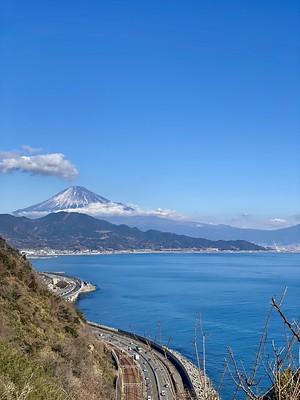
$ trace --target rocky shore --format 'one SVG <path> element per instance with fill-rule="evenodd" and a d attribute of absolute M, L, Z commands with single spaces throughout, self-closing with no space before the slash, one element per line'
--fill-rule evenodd
<path fill-rule="evenodd" d="M 182 363 L 186 370 L 191 380 L 197 396 L 197 400 L 221 400 L 220 396 L 214 388 L 209 378 L 190 361 L 184 357 L 176 351 L 168 348 L 169 352 L 170 352 Z"/>

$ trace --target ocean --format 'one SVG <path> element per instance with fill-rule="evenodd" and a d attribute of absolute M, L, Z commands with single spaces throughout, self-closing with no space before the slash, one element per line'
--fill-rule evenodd
<path fill-rule="evenodd" d="M 271 297 L 275 296 L 279 300 L 286 286 L 288 288 L 282 307 L 285 314 L 292 321 L 299 318 L 300 254 L 268 253 L 181 254 L 129 254 L 66 256 L 30 260 L 35 268 L 40 271 L 64 272 L 68 275 L 82 278 L 96 285 L 98 290 L 92 293 L 80 296 L 78 305 L 88 320 L 134 332 L 171 347 L 196 363 L 195 348 L 195 326 L 198 351 L 202 358 L 202 341 L 201 330 L 205 336 L 206 368 L 207 372 L 216 389 L 219 385 L 225 366 L 224 358 L 229 359 L 228 348 L 231 348 L 237 361 L 243 363 L 249 375 L 253 366 L 260 339 L 270 307 Z M 268 338 L 268 353 L 273 357 L 271 346 L 272 340 L 277 348 L 285 345 L 285 333 L 283 323 L 277 312 L 273 311 Z M 222 399 L 233 399 L 235 387 L 227 372 L 223 381 L 221 392 Z M 265 378 L 260 385 L 266 388 L 270 384 Z M 240 391 L 235 399 L 244 399 L 245 397 Z"/>

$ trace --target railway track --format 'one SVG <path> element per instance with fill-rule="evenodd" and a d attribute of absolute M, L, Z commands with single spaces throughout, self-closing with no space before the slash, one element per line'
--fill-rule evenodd
<path fill-rule="evenodd" d="M 144 382 L 144 378 L 141 370 L 132 358 L 122 350 L 114 345 L 110 345 L 112 346 L 117 357 L 119 362 L 119 366 L 121 374 L 121 386 L 120 390 L 121 396 L 121 400 L 141 400 L 145 399 Z"/>
<path fill-rule="evenodd" d="M 150 343 L 142 343 L 135 337 L 128 337 L 120 333 L 112 328 L 108 330 L 97 326 L 93 323 L 90 323 L 94 330 L 95 334 L 113 348 L 114 352 L 118 354 L 120 377 L 116 390 L 117 394 L 116 400 L 130 399 L 157 400 L 163 399 L 170 400 L 181 400 L 192 399 L 189 395 L 187 396 L 185 389 L 181 380 L 181 376 L 176 369 L 165 356 L 151 347 Z M 137 362 L 134 357 L 138 357 Z M 122 376 L 124 384 L 122 385 Z M 139 372 L 132 372 L 135 370 Z"/>

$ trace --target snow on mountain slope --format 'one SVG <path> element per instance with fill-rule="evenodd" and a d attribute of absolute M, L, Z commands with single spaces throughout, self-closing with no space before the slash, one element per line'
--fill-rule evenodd
<path fill-rule="evenodd" d="M 36 218 L 55 212 L 63 211 L 72 212 L 79 212 L 91 215 L 123 215 L 130 214 L 135 211 L 135 209 L 122 203 L 116 203 L 94 193 L 81 186 L 72 186 L 45 201 L 32 206 L 14 211 L 12 214 L 16 216 L 25 216 L 31 218 Z"/>

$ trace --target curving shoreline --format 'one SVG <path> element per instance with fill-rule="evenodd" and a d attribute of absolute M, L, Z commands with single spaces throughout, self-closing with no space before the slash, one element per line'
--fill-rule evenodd
<path fill-rule="evenodd" d="M 50 290 L 54 292 L 58 295 L 65 298 L 66 300 L 71 302 L 75 302 L 80 294 L 92 292 L 97 290 L 96 286 L 79 278 L 76 278 L 67 276 L 63 273 L 57 273 L 39 272 L 40 275 Z"/>
<path fill-rule="evenodd" d="M 188 382 L 189 389 L 194 393 L 194 398 L 199 399 L 220 400 L 220 396 L 213 387 L 210 379 L 189 360 L 176 351 L 146 339 L 147 345 L 151 344 L 152 349 L 157 352 L 165 355 L 168 354 L 168 358 L 173 364 L 180 374 L 185 382 Z M 68 301 L 75 302 L 80 294 L 87 293 L 97 290 L 96 286 L 79 278 L 70 277 L 61 272 L 57 273 L 40 272 L 40 274 L 50 290 L 55 292 L 58 296 L 63 297 Z M 141 343 L 145 342 L 145 338 L 139 336 L 129 332 L 88 321 L 89 325 L 95 328 L 99 328 L 128 337 L 137 338 Z"/>

